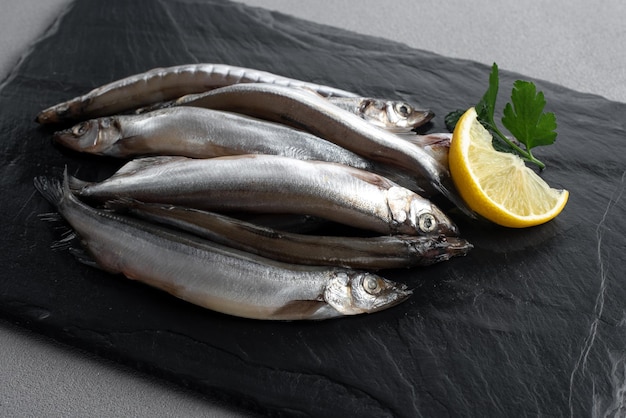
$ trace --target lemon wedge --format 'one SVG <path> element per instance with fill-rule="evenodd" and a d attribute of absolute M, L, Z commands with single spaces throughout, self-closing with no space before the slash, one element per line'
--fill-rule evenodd
<path fill-rule="evenodd" d="M 467 110 L 459 120 L 453 133 L 449 155 L 449 163 L 451 176 L 462 198 L 471 209 L 485 218 L 499 225 L 515 228 L 531 227 L 550 221 L 562 211 L 569 197 L 568 191 L 552 188 L 516 155 L 498 151 L 493 148 L 491 135 L 478 120 L 476 110 L 472 107 Z"/>

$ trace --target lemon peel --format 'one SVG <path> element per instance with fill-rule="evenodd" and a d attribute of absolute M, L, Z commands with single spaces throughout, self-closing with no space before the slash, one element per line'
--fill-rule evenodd
<path fill-rule="evenodd" d="M 478 120 L 476 111 L 472 106 L 461 116 L 454 130 L 450 147 L 449 160 L 451 176 L 462 198 L 471 209 L 485 218 L 499 225 L 515 228 L 529 227 L 545 223 L 556 217 L 566 205 L 569 195 L 567 190 L 551 188 L 540 176 L 527 166 L 521 158 L 514 154 L 497 151 L 493 148 L 491 135 Z"/>

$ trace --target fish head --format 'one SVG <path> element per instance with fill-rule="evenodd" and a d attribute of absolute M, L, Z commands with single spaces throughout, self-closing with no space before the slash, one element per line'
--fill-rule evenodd
<path fill-rule="evenodd" d="M 122 134 L 119 123 L 113 118 L 107 117 L 81 122 L 68 129 L 56 132 L 53 137 L 54 141 L 66 147 L 77 151 L 100 155 L 112 155 L 110 150 L 114 149 L 116 143 L 122 138 Z"/>
<path fill-rule="evenodd" d="M 459 236 L 458 228 L 455 224 L 445 213 L 429 200 L 403 187 L 392 187 L 387 190 L 387 200 L 391 215 L 394 221 L 394 228 L 398 232 L 413 235 L 440 236 Z"/>
<path fill-rule="evenodd" d="M 417 109 L 405 102 L 389 100 L 367 99 L 362 102 L 359 109 L 361 116 L 368 121 L 393 132 L 404 132 L 409 131 L 426 123 L 434 117 L 434 113 L 426 109 Z"/>
<path fill-rule="evenodd" d="M 324 291 L 324 300 L 336 310 L 344 315 L 354 315 L 364 313 L 370 313 L 385 309 L 398 304 L 407 299 L 413 293 L 403 284 L 394 282 L 368 272 L 354 271 L 339 271 L 331 280 Z"/>
<path fill-rule="evenodd" d="M 424 210 L 424 205 L 420 204 L 419 209 L 415 211 L 413 221 L 416 228 L 422 233 L 428 235 L 459 236 L 459 231 L 456 225 L 445 213 L 434 204 L 429 201 Z"/>

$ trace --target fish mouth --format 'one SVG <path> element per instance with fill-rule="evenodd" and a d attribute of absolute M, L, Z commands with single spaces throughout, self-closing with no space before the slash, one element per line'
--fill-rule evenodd
<path fill-rule="evenodd" d="M 416 128 L 421 126 L 427 123 L 433 119 L 436 113 L 428 109 L 415 109 L 414 114 L 410 117 L 409 122 L 409 126 Z"/>
<path fill-rule="evenodd" d="M 475 247 L 470 242 L 463 238 L 446 236 L 443 235 L 438 237 L 436 241 L 433 241 L 431 247 L 425 251 L 425 260 L 429 260 L 427 264 L 434 264 L 442 261 L 446 261 L 454 257 L 464 256 Z"/>
<path fill-rule="evenodd" d="M 53 141 L 68 148 L 78 151 L 83 151 L 92 149 L 96 147 L 97 139 L 97 130 L 93 129 L 94 122 L 90 121 L 85 121 L 67 129 L 55 132 L 53 136 Z"/>
<path fill-rule="evenodd" d="M 390 288 L 386 291 L 384 295 L 379 295 L 378 299 L 378 303 L 369 310 L 370 314 L 371 313 L 387 309 L 397 305 L 405 301 L 413 294 L 413 290 L 409 288 L 406 284 L 396 282 L 395 285 Z"/>
<path fill-rule="evenodd" d="M 393 292 L 395 299 L 394 304 L 400 303 L 401 302 L 405 300 L 413 294 L 413 290 L 409 288 L 406 284 L 402 283 L 397 283 L 394 287 Z"/>

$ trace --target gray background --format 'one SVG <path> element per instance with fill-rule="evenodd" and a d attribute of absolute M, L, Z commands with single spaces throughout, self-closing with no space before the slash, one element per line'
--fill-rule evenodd
<path fill-rule="evenodd" d="M 283 12 L 297 17 L 370 35 L 383 37 L 451 57 L 469 59 L 489 65 L 496 61 L 501 69 L 553 82 L 578 91 L 598 94 L 612 100 L 626 102 L 626 2 L 619 0 L 605 0 L 596 3 L 560 0 L 523 0 L 496 2 L 489 0 L 455 0 L 446 2 L 403 0 L 384 2 L 377 0 L 319 0 L 312 2 L 281 0 L 248 0 L 243 3 Z M 240 412 L 227 409 L 199 395 L 32 333 L 0 320 L 0 416 L 96 417 L 109 416 L 158 417 L 241 416 Z M 0 80 L 4 79 L 31 45 L 70 1 L 66 0 L 0 0 Z"/>

